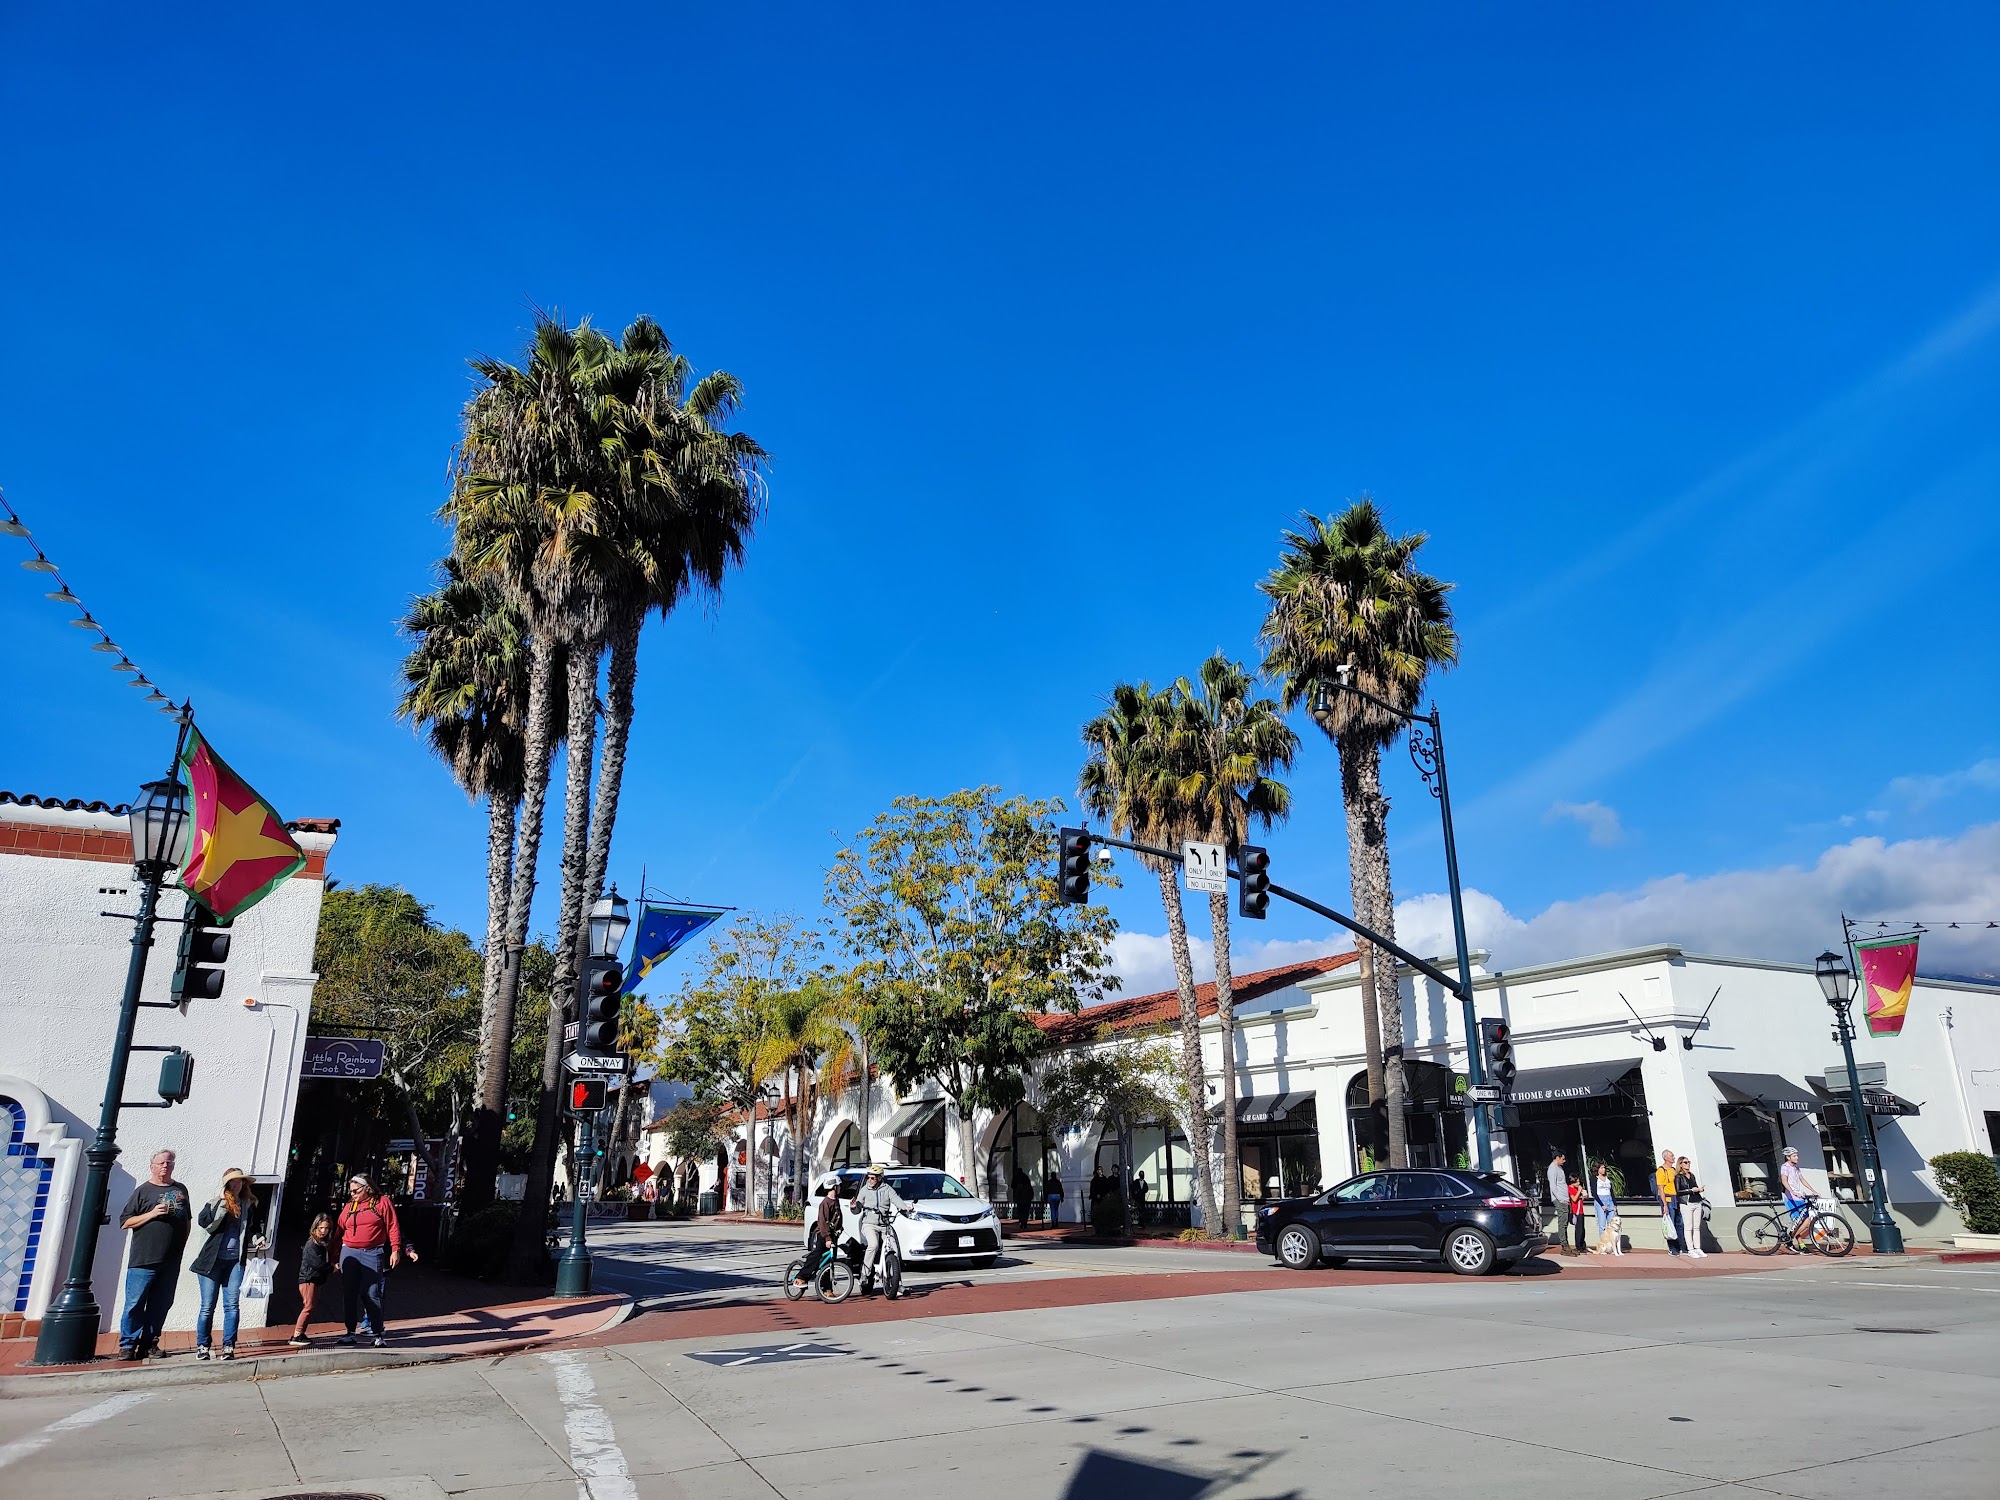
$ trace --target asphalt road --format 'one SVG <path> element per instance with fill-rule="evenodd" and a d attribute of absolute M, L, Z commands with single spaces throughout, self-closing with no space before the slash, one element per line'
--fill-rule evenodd
<path fill-rule="evenodd" d="M 1272 1291 L 905 1320 L 786 1335 L 643 1342 L 474 1363 L 87 1396 L 28 1397 L 0 1403 L 0 1493 L 10 1495 L 266 1497 L 309 1491 L 494 1500 L 898 1496 L 1020 1500 L 1261 1500 L 1308 1496 L 1828 1497 L 1993 1497 L 2000 1468 L 2000 1267 L 1859 1260 L 1692 1280 L 1520 1278 L 1349 1286 L 1292 1285 L 1275 1272 Z M 714 1242 L 669 1297 L 722 1296 L 783 1247 L 743 1233 Z M 1031 1252 L 1019 1274 L 1089 1274 L 1098 1253 L 1047 1267 Z M 654 1278 L 676 1269 L 647 1250 L 616 1274 Z"/>

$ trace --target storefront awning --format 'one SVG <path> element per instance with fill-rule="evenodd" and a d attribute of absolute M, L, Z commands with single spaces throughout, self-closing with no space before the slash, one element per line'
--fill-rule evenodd
<path fill-rule="evenodd" d="M 935 1113 L 942 1109 L 945 1101 L 938 1099 L 916 1101 L 899 1106 L 882 1127 L 882 1134 L 889 1138 L 901 1138 L 917 1133 Z"/>
<path fill-rule="evenodd" d="M 1920 1105 L 1895 1094 L 1887 1088 L 1864 1085 L 1861 1091 L 1864 1106 L 1869 1114 L 1877 1116 L 1920 1116 Z M 1809 1080 L 1822 1096 L 1815 1110 L 1827 1103 L 1846 1103 L 1850 1096 L 1847 1078 L 1836 1075 L 1811 1075 Z"/>
<path fill-rule="evenodd" d="M 1777 1075 L 1721 1072 L 1711 1072 L 1709 1076 L 1721 1093 L 1724 1101 L 1731 1104 L 1757 1106 L 1776 1113 L 1807 1115 L 1817 1111 L 1820 1102 L 1813 1090 L 1803 1085 L 1793 1083 Z"/>
<path fill-rule="evenodd" d="M 1314 1090 L 1302 1090 L 1267 1096 L 1249 1096 L 1238 1101 L 1238 1120 L 1240 1124 L 1276 1123 L 1283 1120 L 1294 1110 L 1314 1099 Z"/>
<path fill-rule="evenodd" d="M 1518 1072 L 1511 1088 L 1509 1103 L 1530 1104 L 1611 1096 L 1618 1091 L 1616 1086 L 1626 1073 L 1639 1066 L 1640 1059 L 1629 1058 L 1602 1062 L 1573 1064 Z"/>

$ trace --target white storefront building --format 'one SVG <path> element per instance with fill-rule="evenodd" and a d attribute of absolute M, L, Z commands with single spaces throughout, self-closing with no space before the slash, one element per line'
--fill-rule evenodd
<path fill-rule="evenodd" d="M 129 829 L 121 807 L 0 793 L 0 1091 L 0 1312 L 10 1333 L 33 1327 L 63 1283 L 84 1175 L 83 1152 L 95 1134 L 130 952 L 131 922 L 106 914 L 137 911 Z M 308 857 L 305 867 L 233 925 L 223 998 L 177 1009 L 167 1004 L 180 927 L 162 921 L 150 952 L 135 1042 L 146 1047 L 180 1046 L 194 1058 L 192 1096 L 172 1108 L 126 1108 L 109 1198 L 111 1221 L 100 1232 L 91 1285 L 108 1330 L 122 1310 L 123 1271 L 129 1238 L 115 1222 L 156 1148 L 169 1147 L 179 1155 L 176 1173 L 198 1203 L 215 1192 L 226 1169 L 246 1170 L 275 1218 L 285 1167 L 314 983 L 313 955 L 327 859 L 339 825 L 311 818 L 287 824 Z M 159 1051 L 134 1051 L 123 1097 L 129 1103 L 158 1106 Z M 168 1328 L 192 1328 L 197 1302 L 189 1247 Z M 169 886 L 159 901 L 162 917 L 179 917 L 183 898 Z M 244 1321 L 262 1324 L 263 1304 L 245 1299 Z"/>
<path fill-rule="evenodd" d="M 1716 1209 L 1712 1232 L 1733 1249 L 1735 1212 L 1773 1196 L 1783 1147 L 1796 1145 L 1811 1183 L 1848 1203 L 1858 1229 L 1868 1218 L 1856 1141 L 1835 1108 L 1847 1087 L 1828 1007 L 1810 965 L 1705 956 L 1662 945 L 1495 973 L 1474 965 L 1478 1014 L 1509 1022 L 1519 1071 L 1512 1098 L 1518 1121 L 1492 1138 L 1496 1169 L 1535 1185 L 1555 1148 L 1566 1152 L 1572 1176 L 1607 1162 L 1631 1204 L 1627 1226 L 1638 1245 L 1662 1243 L 1648 1176 L 1665 1148 L 1690 1157 Z M 1246 1196 L 1307 1191 L 1375 1165 L 1381 1125 L 1367 1105 L 1361 1002 L 1352 954 L 1244 975 L 1237 980 L 1236 1083 Z M 1900 1036 L 1858 1039 L 1857 1059 L 1883 1066 L 1883 1083 L 1866 1089 L 1894 1218 L 1913 1241 L 1943 1241 L 1964 1227 L 1939 1196 L 1927 1160 L 1946 1151 L 2000 1152 L 2000 986 L 1919 979 Z M 1032 1107 L 975 1115 L 975 1161 L 963 1162 L 951 1107 L 926 1088 L 899 1093 L 878 1077 L 865 1109 L 852 1086 L 821 1106 L 806 1151 L 796 1152 L 781 1118 L 736 1125 L 729 1207 L 742 1205 L 754 1161 L 756 1205 L 798 1172 L 879 1159 L 945 1167 L 996 1200 L 1011 1201 L 1022 1173 L 1038 1199 L 1052 1175 L 1062 1184 L 1066 1221 L 1079 1218 L 1093 1171 L 1116 1154 L 1101 1130 L 1045 1132 Z M 1410 1152 L 1413 1165 L 1472 1165 L 1466 1113 L 1450 1101 L 1468 1066 L 1461 1004 L 1433 983 L 1406 974 L 1402 981 Z M 1147 1174 L 1152 1218 L 1181 1223 L 1191 1218 L 1187 1144 L 1178 1125 L 1161 1120 L 1138 1131 L 1136 1167 Z M 1177 1023 L 1178 998 L 1170 991 L 1101 1006 L 1050 1024 L 1062 1041 L 1085 1046 L 1102 1026 L 1127 1035 Z M 1213 1100 L 1222 1059 L 1212 985 L 1199 987 Z M 700 1166 L 703 1190 L 715 1188 L 718 1162 Z"/>

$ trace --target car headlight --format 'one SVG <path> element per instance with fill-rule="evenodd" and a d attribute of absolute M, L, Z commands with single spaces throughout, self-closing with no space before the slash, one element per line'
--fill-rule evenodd
<path fill-rule="evenodd" d="M 1276 1212 L 1276 1207 L 1271 1205 L 1260 1205 L 1257 1210 L 1257 1216 L 1260 1218 L 1268 1217 Z"/>
<path fill-rule="evenodd" d="M 944 1216 L 936 1213 L 920 1211 L 913 1211 L 910 1216 L 915 1219 L 934 1222 L 944 1222 Z"/>

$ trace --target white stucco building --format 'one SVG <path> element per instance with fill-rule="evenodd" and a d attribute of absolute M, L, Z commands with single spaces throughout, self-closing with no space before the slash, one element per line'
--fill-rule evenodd
<path fill-rule="evenodd" d="M 1494 1137 L 1495 1168 L 1533 1184 L 1560 1146 L 1573 1174 L 1610 1163 L 1632 1203 L 1627 1228 L 1642 1246 L 1662 1243 L 1647 1176 L 1664 1148 L 1691 1157 L 1715 1207 L 1714 1234 L 1733 1249 L 1736 1208 L 1769 1199 L 1784 1146 L 1796 1146 L 1812 1183 L 1849 1202 L 1865 1198 L 1855 1140 L 1832 1106 L 1846 1095 L 1831 1014 L 1810 966 L 1699 955 L 1660 945 L 1497 973 L 1474 966 L 1479 1015 L 1507 1020 L 1514 1032 L 1517 1124 Z M 1377 1137 L 1367 1103 L 1358 971 L 1350 953 L 1238 977 L 1236 1082 L 1245 1197 L 1296 1193 L 1376 1165 L 1365 1153 Z M 1857 1040 L 1857 1059 L 1884 1066 L 1884 1084 L 1868 1090 L 1893 1213 L 1911 1239 L 1936 1242 L 1963 1230 L 1955 1211 L 1941 1200 L 1926 1161 L 1945 1151 L 2000 1152 L 2000 987 L 1920 978 L 1900 1036 Z M 804 1153 L 795 1152 L 782 1117 L 734 1129 L 730 1207 L 747 1195 L 746 1163 L 757 1164 L 756 1202 L 795 1173 L 878 1159 L 942 1166 L 997 1200 L 1012 1200 L 1018 1168 L 1039 1197 L 1051 1173 L 1063 1184 L 1066 1221 L 1079 1217 L 1093 1171 L 1116 1154 L 1100 1129 L 1046 1133 L 1032 1107 L 975 1117 L 975 1161 L 964 1162 L 949 1107 L 924 1088 L 898 1093 L 876 1078 L 866 1106 L 853 1086 L 823 1105 Z M 1410 1153 L 1414 1165 L 1471 1165 L 1465 1112 L 1449 1102 L 1467 1066 L 1461 1004 L 1427 980 L 1402 978 Z M 1155 1218 L 1186 1221 L 1192 1196 L 1186 1140 L 1172 1121 L 1138 1131 L 1136 1167 L 1146 1173 Z M 1178 998 L 1172 991 L 1115 1002 L 1047 1023 L 1062 1041 L 1085 1046 L 1103 1025 L 1124 1036 L 1178 1021 Z M 1213 1102 L 1222 1064 L 1212 984 L 1200 988 Z M 715 1188 L 720 1163 L 700 1164 L 702 1190 Z"/>
<path fill-rule="evenodd" d="M 0 1165 L 0 1313 L 13 1333 L 37 1321 L 64 1280 L 84 1170 L 83 1151 L 95 1134 L 130 952 L 131 922 L 101 913 L 135 913 L 139 897 L 124 809 L 0 792 L 0 1130 L 8 1144 Z M 163 921 L 155 930 L 135 1039 L 141 1046 L 180 1046 L 195 1058 L 191 1098 L 171 1108 L 126 1108 L 108 1201 L 112 1222 L 101 1229 L 91 1284 L 108 1330 L 121 1310 L 127 1238 L 115 1221 L 156 1148 L 178 1153 L 177 1174 L 197 1204 L 217 1190 L 223 1171 L 239 1167 L 253 1177 L 274 1218 L 282 1182 L 314 985 L 313 954 L 327 861 L 339 824 L 305 818 L 287 825 L 307 855 L 306 866 L 232 926 L 224 996 L 175 1009 L 167 1003 L 180 927 Z M 159 1052 L 136 1051 L 123 1095 L 129 1103 L 158 1104 Z M 168 1327 L 191 1328 L 198 1302 L 189 1249 Z M 179 917 L 183 898 L 169 886 L 159 900 L 162 917 Z M 243 1321 L 255 1327 L 264 1321 L 263 1303 L 245 1299 Z"/>

